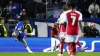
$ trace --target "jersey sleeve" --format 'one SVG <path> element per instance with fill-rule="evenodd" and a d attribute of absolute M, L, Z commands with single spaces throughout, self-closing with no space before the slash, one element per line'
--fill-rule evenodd
<path fill-rule="evenodd" d="M 82 14 L 80 12 L 79 20 L 82 20 Z"/>
<path fill-rule="evenodd" d="M 15 26 L 15 30 L 21 30 L 21 23 L 20 22 Z"/>
<path fill-rule="evenodd" d="M 20 22 L 15 26 L 14 34 L 15 32 L 16 36 L 17 34 L 18 36 L 21 31 L 21 28 L 22 26 Z"/>
<path fill-rule="evenodd" d="M 61 24 L 67 21 L 66 19 L 66 15 L 67 14 L 63 13 L 59 16 L 61 17 L 56 21 L 60 24 Z"/>

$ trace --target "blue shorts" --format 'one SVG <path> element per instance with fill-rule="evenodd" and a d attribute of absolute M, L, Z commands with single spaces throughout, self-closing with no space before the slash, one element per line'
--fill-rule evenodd
<path fill-rule="evenodd" d="M 21 42 L 26 35 L 26 32 L 22 32 L 20 33 L 19 33 L 18 38 L 19 42 L 20 40 Z"/>

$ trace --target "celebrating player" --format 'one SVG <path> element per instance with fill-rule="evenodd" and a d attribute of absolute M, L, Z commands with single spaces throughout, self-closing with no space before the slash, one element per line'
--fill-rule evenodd
<path fill-rule="evenodd" d="M 15 30 L 12 34 L 12 36 L 15 36 L 17 41 L 21 41 L 24 45 L 24 46 L 28 51 L 29 53 L 33 53 L 32 52 L 28 46 L 24 38 L 26 35 L 34 35 L 34 32 L 30 33 L 28 33 L 24 32 L 25 26 L 27 23 L 28 25 L 28 19 L 29 18 L 25 17 L 23 18 L 22 19 L 22 20 L 18 22 L 18 23 L 15 28 Z"/>

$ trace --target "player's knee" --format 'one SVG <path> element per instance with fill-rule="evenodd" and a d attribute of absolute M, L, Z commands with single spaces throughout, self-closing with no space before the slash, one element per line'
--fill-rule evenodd
<path fill-rule="evenodd" d="M 21 40 L 22 43 L 27 43 L 23 40 Z"/>

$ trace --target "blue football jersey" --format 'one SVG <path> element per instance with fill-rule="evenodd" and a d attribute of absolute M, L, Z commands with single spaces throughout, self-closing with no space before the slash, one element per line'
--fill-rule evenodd
<path fill-rule="evenodd" d="M 15 28 L 15 34 L 18 35 L 18 40 L 20 41 L 25 37 L 26 33 L 25 31 L 24 33 L 24 24 L 21 20 L 20 23 L 19 21 Z"/>
<path fill-rule="evenodd" d="M 17 31 L 23 31 L 24 29 L 24 24 L 21 20 L 20 23 L 19 21 L 15 28 L 15 31 L 19 30 Z"/>

